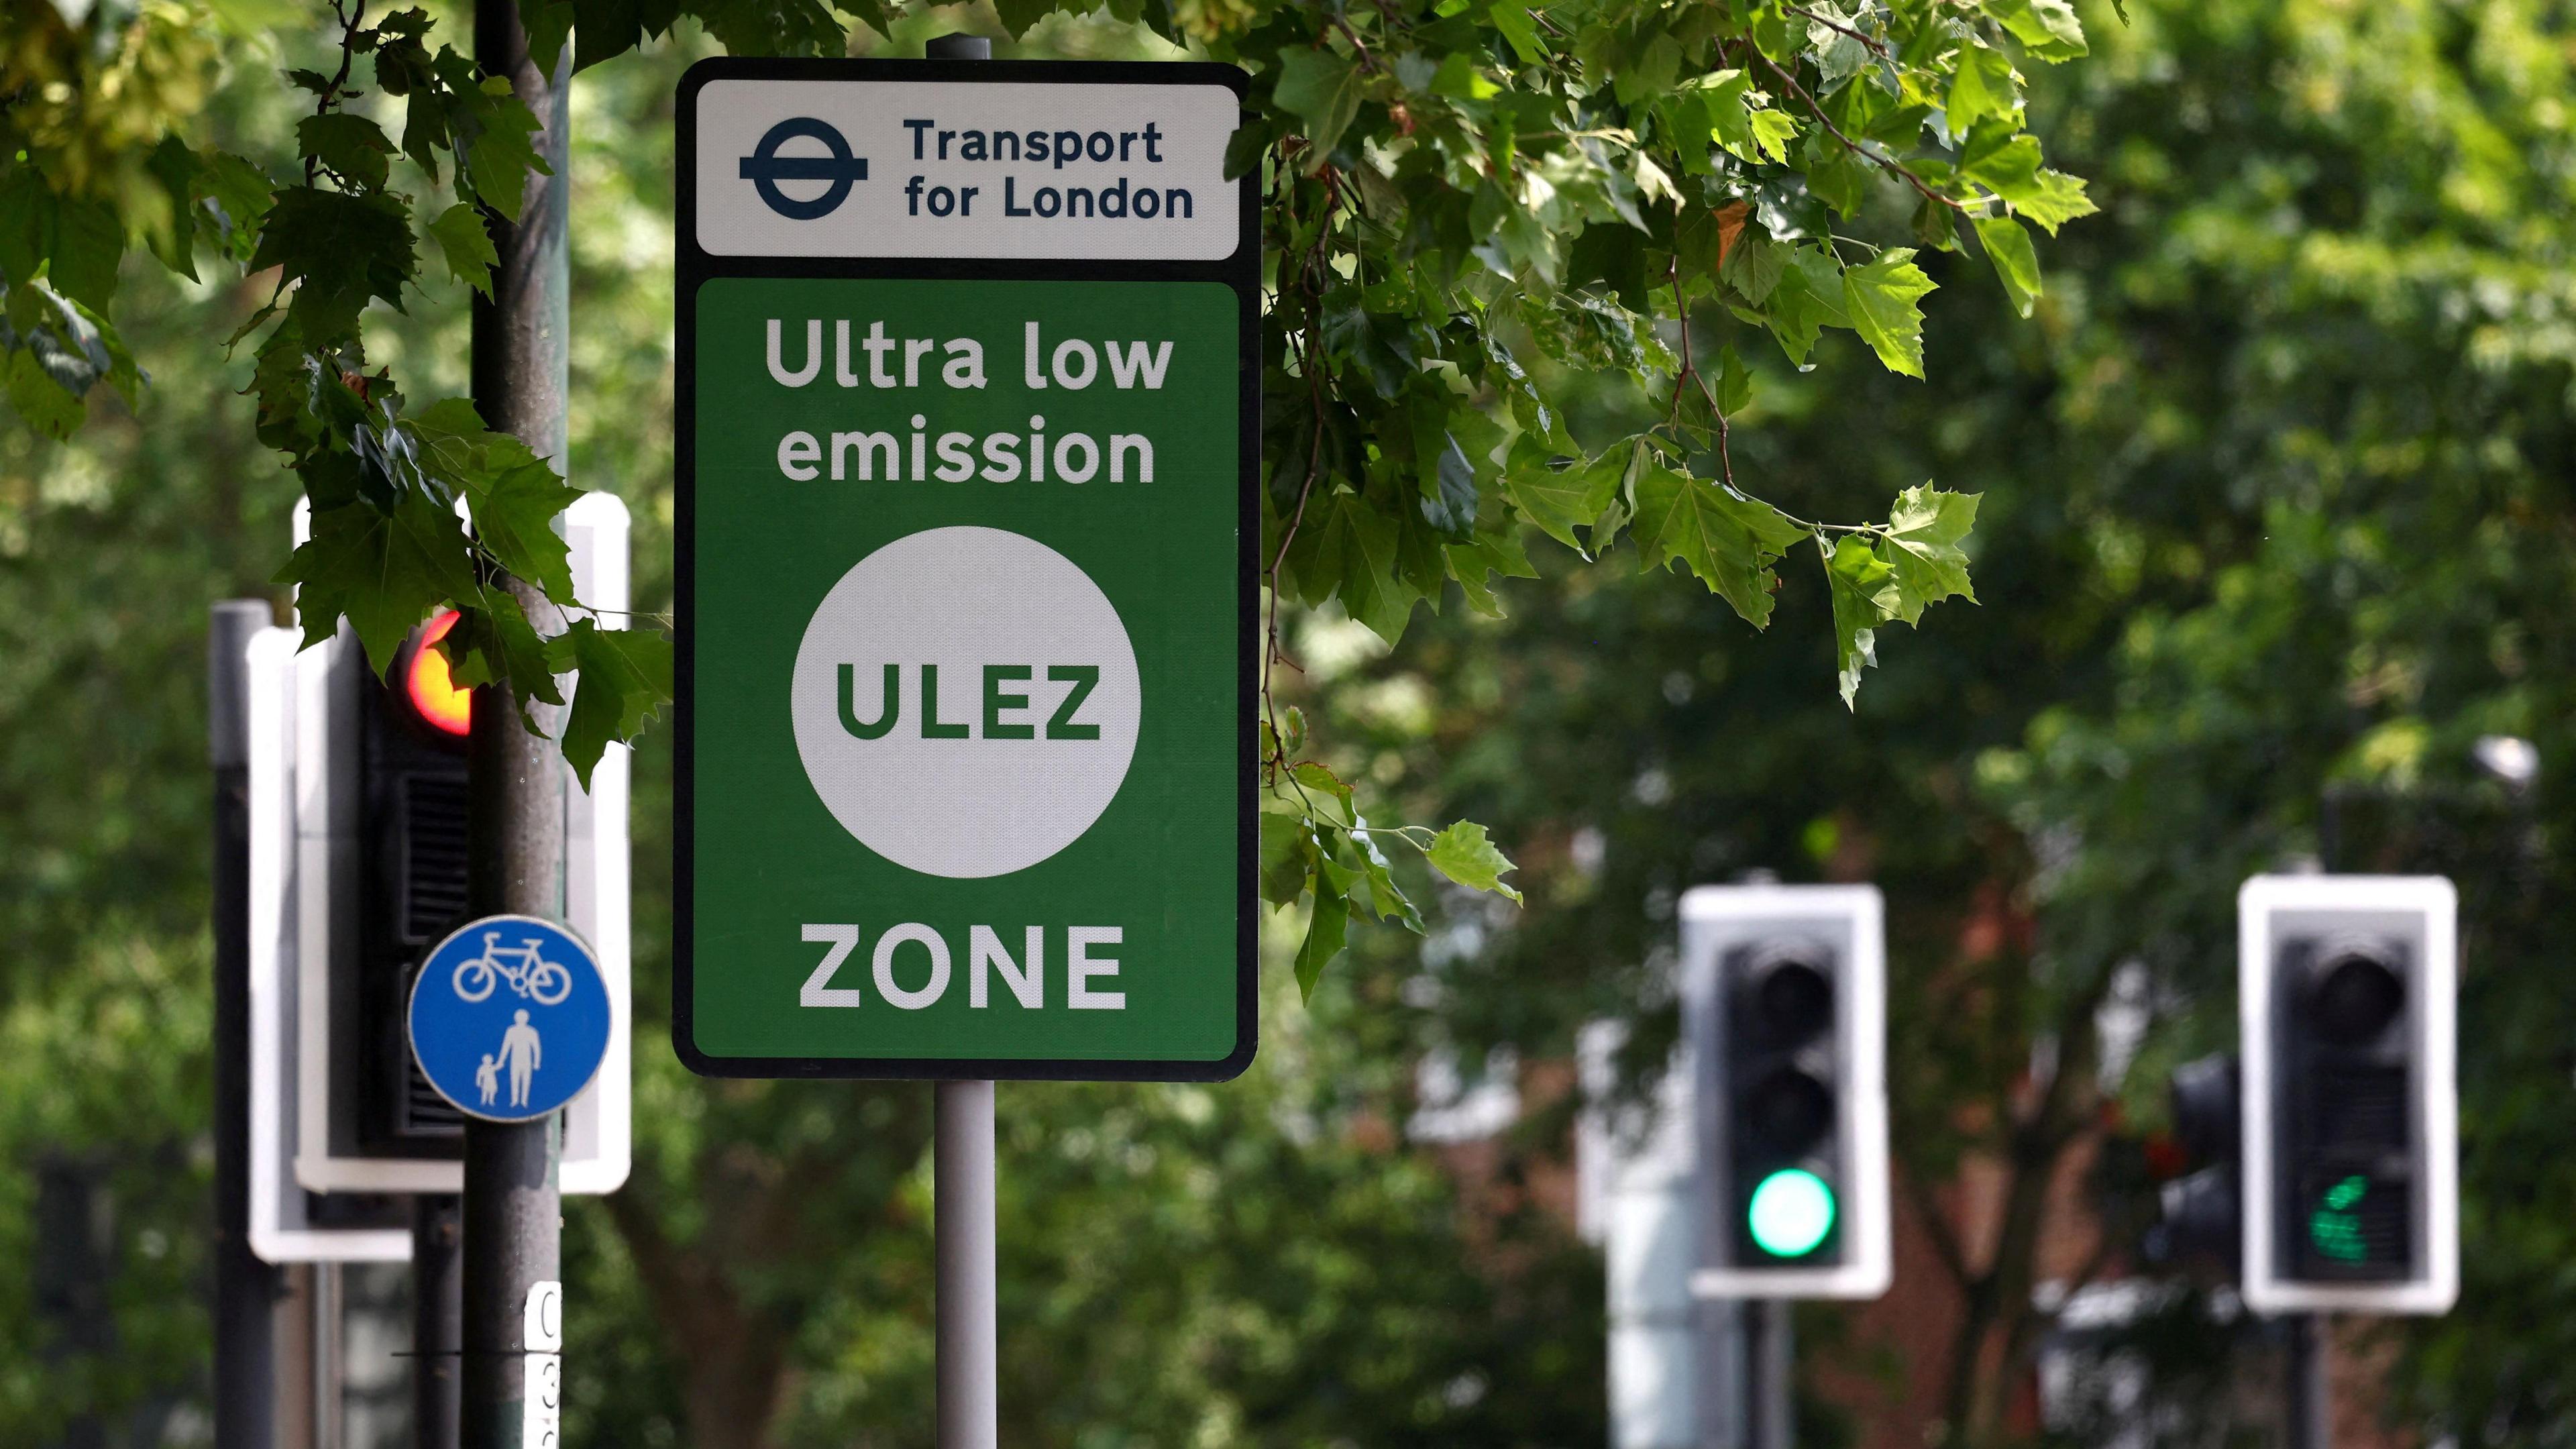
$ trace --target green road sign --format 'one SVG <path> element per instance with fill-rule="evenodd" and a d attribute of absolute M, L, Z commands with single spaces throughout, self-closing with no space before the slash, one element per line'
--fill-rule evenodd
<path fill-rule="evenodd" d="M 693 68 L 680 93 L 678 760 L 674 1038 L 684 1062 L 715 1074 L 1210 1079 L 1240 1072 L 1255 1048 L 1252 739 L 1257 561 L 1257 258 L 1252 180 L 1224 181 L 1221 156 L 1239 114 L 1241 74 L 1220 66 L 719 60 Z"/>

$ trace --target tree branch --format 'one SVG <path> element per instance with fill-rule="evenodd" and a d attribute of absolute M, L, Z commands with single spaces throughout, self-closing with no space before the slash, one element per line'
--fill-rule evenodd
<path fill-rule="evenodd" d="M 1926 1234 L 1941 1265 L 1963 1291 L 1969 1287 L 1975 1275 L 1967 1261 L 1963 1245 L 1939 1204 L 1929 1181 L 1919 1172 L 1905 1171 L 1896 1174 L 1903 1183 L 1908 1200 L 1923 1223 Z"/>
<path fill-rule="evenodd" d="M 1813 11 L 1794 4 L 1784 4 L 1783 9 L 1829 29 L 1859 41 L 1884 59 L 1893 62 L 1895 57 L 1883 41 L 1851 27 L 1817 14 Z"/>
<path fill-rule="evenodd" d="M 1968 209 L 1964 204 L 1932 189 L 1909 169 L 1892 159 L 1869 152 L 1840 129 L 1792 75 L 1761 52 L 1758 47 L 1747 47 L 1747 51 L 1757 59 L 1804 103 L 1817 120 L 1847 151 L 1882 168 L 1904 181 L 1925 198 L 1966 215 Z"/>

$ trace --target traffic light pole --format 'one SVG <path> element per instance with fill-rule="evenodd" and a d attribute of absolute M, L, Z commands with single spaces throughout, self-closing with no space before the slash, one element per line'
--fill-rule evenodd
<path fill-rule="evenodd" d="M 273 622 L 268 600 L 221 601 L 213 606 L 209 640 L 209 746 L 215 781 L 213 898 L 213 1025 L 216 1213 L 214 1355 L 215 1449 L 270 1449 L 275 1437 L 274 1310 L 283 1289 L 279 1271 L 255 1257 L 249 1243 L 249 756 L 245 651 L 253 635 Z"/>
<path fill-rule="evenodd" d="M 2287 1449 L 2328 1449 L 2331 1443 L 2323 1316 L 2315 1313 L 2289 1314 L 2284 1322 L 2288 1333 L 2286 1371 Z"/>
<path fill-rule="evenodd" d="M 417 1194 L 413 1199 L 412 1255 L 413 1317 L 413 1449 L 456 1449 L 460 1442 L 462 1319 L 461 1275 L 463 1258 L 459 1198 L 449 1194 Z"/>
<path fill-rule="evenodd" d="M 1794 1443 L 1793 1344 L 1793 1303 L 1783 1298 L 1748 1299 L 1743 1303 L 1745 1360 L 1744 1449 L 1791 1449 Z"/>
<path fill-rule="evenodd" d="M 474 302 L 471 388 L 484 423 L 562 465 L 565 459 L 568 307 L 567 207 L 570 50 L 549 77 L 535 68 L 513 0 L 476 0 L 474 48 L 485 75 L 507 78 L 541 125 L 534 142 L 553 174 L 529 174 L 521 221 L 489 220 L 500 264 L 493 270 L 493 296 Z M 464 1147 L 462 1315 L 462 1444 L 465 1449 L 520 1449 L 526 1419 L 525 1332 L 535 1285 L 560 1281 L 560 1113 L 520 1124 L 467 1120 Z M 474 701 L 469 748 L 469 906 L 474 915 L 520 913 L 559 921 L 565 914 L 566 785 L 556 743 L 527 729 L 502 690 L 485 686 Z M 561 618 L 539 591 L 517 579 L 499 579 L 542 633 L 556 632 Z"/>

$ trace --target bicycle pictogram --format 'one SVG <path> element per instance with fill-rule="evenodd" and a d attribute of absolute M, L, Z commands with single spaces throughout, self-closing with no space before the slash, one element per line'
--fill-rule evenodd
<path fill-rule="evenodd" d="M 541 937 L 529 936 L 521 947 L 509 948 L 498 946 L 500 931 L 483 932 L 483 955 L 458 963 L 451 982 L 456 996 L 467 1002 L 480 1002 L 491 996 L 498 985 L 506 981 L 515 994 L 549 1007 L 561 1003 L 571 991 L 573 979 L 567 967 L 540 957 Z"/>

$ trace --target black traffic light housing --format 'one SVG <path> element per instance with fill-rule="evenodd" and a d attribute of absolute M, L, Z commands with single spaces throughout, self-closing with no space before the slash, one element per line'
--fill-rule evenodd
<path fill-rule="evenodd" d="M 2396 937 L 2352 933 L 2335 936 L 2293 936 L 2282 941 L 2275 984 L 2281 1067 L 2275 1193 L 2284 1210 L 2274 1214 L 2274 1259 L 2290 1277 L 2318 1282 L 2400 1282 L 2415 1274 L 2417 1198 L 2416 1133 L 2410 1110 L 2413 1054 L 2408 1031 L 2409 947 Z"/>
<path fill-rule="evenodd" d="M 2174 1069 L 2169 1084 L 2174 1130 L 2192 1171 L 2163 1185 L 2160 1193 L 2159 1256 L 2214 1263 L 2232 1277 L 2240 1270 L 2242 1212 L 2240 1063 L 2234 1052 L 2193 1059 Z"/>
<path fill-rule="evenodd" d="M 1833 1188 L 1843 1176 L 1837 1118 L 1836 955 L 1827 941 L 1798 934 L 1758 938 L 1729 952 L 1724 963 L 1729 1174 L 1735 1264 L 1744 1265 L 1837 1265 L 1842 1261 L 1840 1224 Z M 1769 1183 L 1775 1190 L 1804 1190 L 1811 1202 L 1827 1205 L 1811 1242 L 1805 1221 L 1785 1220 L 1781 1231 L 1756 1232 L 1755 1196 Z M 1783 1189 L 1774 1179 L 1797 1172 L 1810 1175 L 1827 1190 L 1821 1199 L 1801 1184 Z"/>
<path fill-rule="evenodd" d="M 369 1156 L 452 1158 L 461 1150 L 462 1116 L 422 1079 L 404 1035 L 411 981 L 423 953 L 467 917 L 467 694 L 454 689 L 434 642 L 455 619 L 448 613 L 413 632 L 382 680 L 361 664 L 346 670 L 346 687 L 355 694 L 358 881 L 352 977 L 334 986 L 334 1005 L 352 1011 L 351 1030 L 333 1034 L 352 1049 L 336 1064 L 356 1103 L 357 1150 Z"/>

